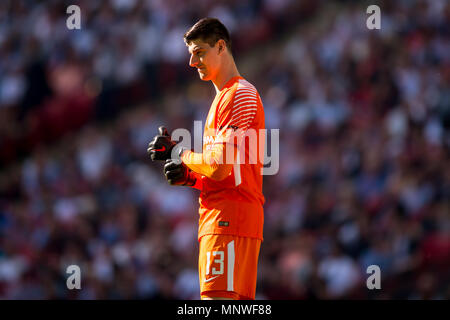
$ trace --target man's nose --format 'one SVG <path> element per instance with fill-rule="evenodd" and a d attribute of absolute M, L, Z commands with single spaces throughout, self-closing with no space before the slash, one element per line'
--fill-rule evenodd
<path fill-rule="evenodd" d="M 195 67 L 198 63 L 198 57 L 197 59 L 195 55 L 191 55 L 190 61 L 190 65 L 191 67 Z"/>

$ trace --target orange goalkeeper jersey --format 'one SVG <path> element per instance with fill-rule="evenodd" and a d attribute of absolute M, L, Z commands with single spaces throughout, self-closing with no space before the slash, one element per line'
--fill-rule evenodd
<path fill-rule="evenodd" d="M 263 212 L 264 197 L 262 193 L 262 175 L 265 135 L 265 123 L 263 106 L 259 95 L 254 86 L 240 76 L 231 78 L 222 89 L 216 94 L 205 123 L 202 154 L 189 151 L 183 152 L 181 159 L 191 170 L 195 172 L 198 179 L 195 188 L 201 190 L 199 201 L 199 220 L 198 239 L 207 234 L 223 234 L 262 239 L 264 217 Z"/>

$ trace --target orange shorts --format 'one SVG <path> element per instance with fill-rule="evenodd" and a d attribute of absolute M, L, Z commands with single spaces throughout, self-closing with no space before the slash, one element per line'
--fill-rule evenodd
<path fill-rule="evenodd" d="M 261 239 L 241 237 L 228 235 L 206 235 L 200 238 L 199 259 L 199 274 L 201 297 L 222 297 L 231 298 L 235 300 L 254 300 L 255 296 L 257 276 L 257 265 L 261 242 Z"/>

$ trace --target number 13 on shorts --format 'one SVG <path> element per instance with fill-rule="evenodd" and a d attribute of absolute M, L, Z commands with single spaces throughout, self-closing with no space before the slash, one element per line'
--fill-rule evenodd
<path fill-rule="evenodd" d="M 203 278 L 203 282 L 207 283 L 223 275 L 224 275 L 226 269 L 226 277 L 227 291 L 233 291 L 234 287 L 234 276 L 235 254 L 234 240 L 227 243 L 226 247 L 226 251 L 222 250 L 216 250 L 206 251 L 205 277 Z"/>
<path fill-rule="evenodd" d="M 256 289 L 258 257 L 261 243 L 261 239 L 240 237 L 228 235 L 217 235 L 205 235 L 200 240 L 199 265 L 199 275 L 201 295 L 207 295 L 209 291 L 211 297 L 214 294 L 219 297 L 229 297 L 243 299 L 254 299 Z"/>

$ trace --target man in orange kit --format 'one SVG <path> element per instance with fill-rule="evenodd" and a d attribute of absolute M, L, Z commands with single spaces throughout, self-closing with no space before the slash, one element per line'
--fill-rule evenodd
<path fill-rule="evenodd" d="M 171 139 L 167 130 L 163 127 L 159 127 L 159 134 L 149 143 L 148 152 L 152 159 L 166 161 L 164 168 L 165 176 L 171 185 L 191 186 L 201 191 L 199 199 L 199 220 L 198 237 L 200 245 L 199 250 L 199 278 L 202 299 L 255 299 L 258 257 L 263 236 L 263 228 L 264 216 L 263 211 L 264 197 L 262 193 L 262 152 L 264 148 L 264 112 L 260 96 L 254 86 L 240 76 L 232 55 L 230 37 L 226 28 L 219 20 L 212 18 L 203 18 L 186 32 L 184 39 L 190 54 L 190 66 L 196 68 L 201 79 L 212 82 L 216 90 L 216 95 L 209 112 L 204 129 L 202 154 L 181 147 Z"/>

